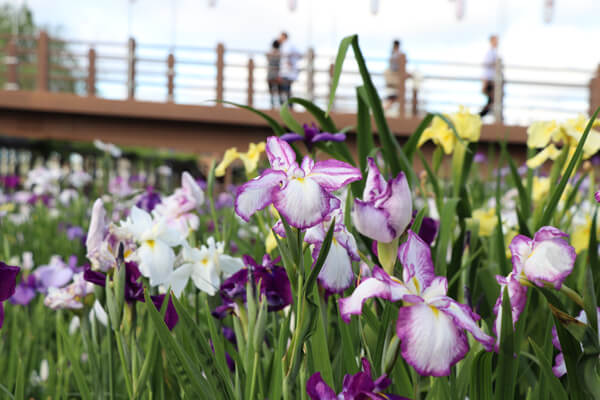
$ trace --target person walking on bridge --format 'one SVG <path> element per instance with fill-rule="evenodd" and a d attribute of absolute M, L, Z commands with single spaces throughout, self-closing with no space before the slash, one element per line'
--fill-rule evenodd
<path fill-rule="evenodd" d="M 271 107 L 274 109 L 279 106 L 279 87 L 281 82 L 280 73 L 280 63 L 281 61 L 280 44 L 278 40 L 273 40 L 271 50 L 266 54 L 268 67 L 267 74 L 267 81 L 270 93 Z"/>
<path fill-rule="evenodd" d="M 279 40 L 280 44 L 281 60 L 280 74 L 281 80 L 279 91 L 281 104 L 284 104 L 291 96 L 291 87 L 294 81 L 298 79 L 299 71 L 297 64 L 302 56 L 295 46 L 289 41 L 287 32 L 281 32 Z M 290 103 L 290 108 L 293 108 Z"/>
<path fill-rule="evenodd" d="M 495 85 L 496 65 L 498 58 L 497 48 L 498 46 L 498 35 L 491 35 L 489 39 L 490 44 L 490 48 L 485 56 L 483 64 L 484 67 L 482 92 L 487 96 L 487 102 L 479 114 L 482 117 L 489 113 L 493 106 Z"/>

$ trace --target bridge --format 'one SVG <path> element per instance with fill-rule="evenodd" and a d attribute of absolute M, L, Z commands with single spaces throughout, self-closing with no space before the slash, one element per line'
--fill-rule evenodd
<path fill-rule="evenodd" d="M 96 138 L 124 145 L 163 147 L 202 154 L 216 154 L 233 145 L 244 149 L 248 142 L 262 139 L 272 131 L 262 119 L 247 111 L 221 104 L 219 100 L 229 100 L 259 108 L 276 119 L 279 111 L 270 109 L 269 96 L 266 80 L 267 65 L 264 51 L 228 49 L 221 43 L 214 48 L 192 47 L 173 47 L 156 44 L 140 44 L 131 38 L 127 43 L 93 42 L 52 38 L 42 31 L 36 36 L 0 36 L 0 82 L 4 83 L 0 96 L 0 135 L 91 141 Z M 600 65 L 596 71 L 574 68 L 551 68 L 505 65 L 500 61 L 497 66 L 496 83 L 501 89 L 493 121 L 484 125 L 481 140 L 493 142 L 505 138 L 512 144 L 522 144 L 526 141 L 525 125 L 535 119 L 556 118 L 589 112 L 600 105 Z M 461 103 L 475 109 L 478 100 L 483 104 L 480 77 L 482 65 L 457 62 L 410 60 L 406 54 L 401 54 L 397 87 L 390 89 L 399 99 L 397 111 L 389 116 L 390 128 L 399 137 L 407 136 L 415 130 L 426 110 L 454 112 Z M 300 76 L 293 88 L 293 95 L 310 99 L 324 107 L 330 90 L 334 55 L 321 55 L 308 48 L 300 64 Z M 348 55 L 331 116 L 339 127 L 355 125 L 354 89 L 361 81 L 352 57 Z M 367 63 L 382 98 L 387 95 L 383 75 L 387 63 L 386 58 L 367 57 Z M 309 113 L 298 111 L 293 114 L 299 122 L 312 122 Z"/>

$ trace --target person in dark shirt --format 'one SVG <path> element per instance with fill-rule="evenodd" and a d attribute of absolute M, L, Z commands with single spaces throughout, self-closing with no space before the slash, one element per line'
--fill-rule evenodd
<path fill-rule="evenodd" d="M 392 105 L 398 101 L 397 93 L 399 64 L 401 52 L 400 51 L 400 41 L 396 39 L 393 43 L 392 49 L 389 60 L 389 65 L 384 74 L 385 83 L 388 94 L 386 97 L 386 101 L 384 104 L 384 109 L 386 110 L 390 109 Z"/>
<path fill-rule="evenodd" d="M 281 82 L 280 71 L 281 54 L 279 49 L 281 44 L 278 40 L 274 40 L 271 48 L 267 55 L 267 79 L 270 95 L 271 107 L 275 108 L 279 106 L 279 97 L 280 99 L 279 87 Z"/>

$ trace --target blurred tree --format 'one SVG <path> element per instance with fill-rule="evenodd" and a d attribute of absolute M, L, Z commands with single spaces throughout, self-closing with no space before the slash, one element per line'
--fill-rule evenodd
<path fill-rule="evenodd" d="M 0 7 L 0 56 L 2 60 L 7 54 L 7 49 L 12 37 L 17 37 L 18 59 L 18 77 L 19 89 L 26 90 L 35 89 L 37 68 L 36 61 L 37 37 L 40 30 L 46 30 L 51 37 L 53 32 L 57 32 L 57 28 L 42 27 L 36 24 L 31 10 L 27 6 L 15 7 L 9 4 L 5 4 Z M 58 92 L 81 93 L 85 90 L 85 81 L 74 79 L 78 64 L 76 59 L 65 43 L 51 41 L 49 61 L 50 71 L 49 90 Z M 7 77 L 7 67 L 6 63 L 0 63 L 0 88 L 4 88 Z"/>

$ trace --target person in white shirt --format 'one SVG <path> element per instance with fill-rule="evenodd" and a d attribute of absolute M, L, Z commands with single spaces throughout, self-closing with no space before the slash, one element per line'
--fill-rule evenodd
<path fill-rule="evenodd" d="M 299 74 L 299 70 L 297 65 L 299 60 L 302 58 L 302 54 L 297 49 L 289 40 L 287 32 L 282 32 L 279 39 L 280 45 L 281 60 L 280 71 L 280 81 L 279 92 L 281 105 L 291 97 L 291 87 L 294 81 L 297 80 Z M 293 108 L 290 103 L 290 108 Z"/>
<path fill-rule="evenodd" d="M 494 92 L 494 85 L 496 69 L 496 64 L 498 57 L 497 51 L 498 43 L 498 35 L 493 35 L 489 37 L 490 44 L 490 48 L 486 54 L 484 59 L 483 84 L 482 92 L 487 96 L 487 102 L 479 114 L 482 117 L 488 113 L 493 108 Z"/>

